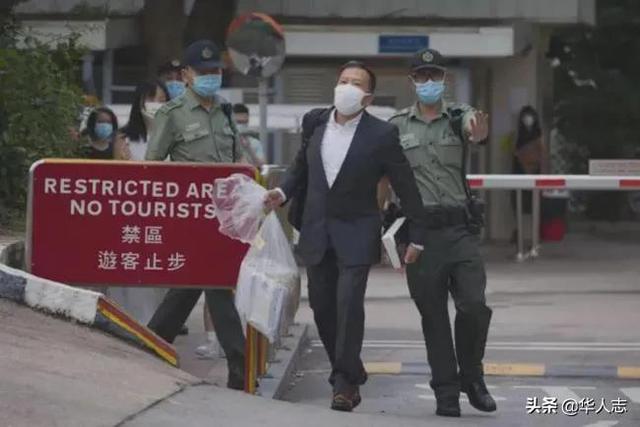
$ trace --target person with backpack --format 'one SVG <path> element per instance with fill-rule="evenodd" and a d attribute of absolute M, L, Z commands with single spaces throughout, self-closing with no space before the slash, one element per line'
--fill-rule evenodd
<path fill-rule="evenodd" d="M 417 259 L 423 239 L 420 196 L 408 162 L 400 146 L 396 127 L 367 113 L 366 108 L 372 102 L 376 85 L 376 75 L 362 63 L 353 61 L 341 66 L 334 92 L 334 107 L 312 110 L 303 117 L 303 144 L 279 187 L 266 194 L 265 205 L 272 210 L 291 199 L 289 222 L 300 231 L 298 251 L 307 268 L 309 299 L 320 337 L 332 366 L 329 382 L 333 385 L 332 410 L 351 411 L 361 403 L 359 388 L 368 378 L 360 357 L 364 331 L 364 298 L 370 266 L 380 261 L 381 225 L 377 196 L 378 183 L 385 174 L 402 202 L 409 221 L 409 239 L 412 244 L 406 253 L 405 260 L 409 264 Z"/>

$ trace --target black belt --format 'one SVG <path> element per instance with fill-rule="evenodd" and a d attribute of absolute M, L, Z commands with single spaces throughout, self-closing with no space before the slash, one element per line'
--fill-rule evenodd
<path fill-rule="evenodd" d="M 425 207 L 424 211 L 427 228 L 434 229 L 467 224 L 468 217 L 466 209 L 463 207 L 449 207 L 436 206 L 432 207 Z"/>

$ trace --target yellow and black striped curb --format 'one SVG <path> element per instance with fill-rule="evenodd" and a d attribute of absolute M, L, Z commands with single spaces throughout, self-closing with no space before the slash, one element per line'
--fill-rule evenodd
<path fill-rule="evenodd" d="M 0 264 L 0 298 L 8 299 L 27 306 L 33 309 L 53 314 L 61 318 L 81 323 L 91 327 L 104 330 L 120 338 L 124 338 L 142 346 L 173 366 L 178 366 L 178 356 L 174 347 L 129 315 L 116 304 L 100 293 L 88 290 L 69 286 L 32 275 L 23 271 Z"/>
<path fill-rule="evenodd" d="M 489 363 L 484 363 L 484 371 L 486 376 L 525 377 L 575 377 L 621 379 L 640 379 L 640 366 L 592 365 L 556 365 L 525 363 Z M 430 372 L 429 365 L 425 362 L 370 362 L 365 364 L 366 372 L 371 375 L 424 375 Z"/>

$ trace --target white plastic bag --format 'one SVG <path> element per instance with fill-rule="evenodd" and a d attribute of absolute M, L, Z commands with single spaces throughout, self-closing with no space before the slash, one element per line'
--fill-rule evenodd
<path fill-rule="evenodd" d="M 289 326 L 293 321 L 298 307 L 300 295 L 300 275 L 290 245 L 275 213 L 271 213 L 265 217 L 263 209 L 263 201 L 266 190 L 248 177 L 240 174 L 234 174 L 227 178 L 216 179 L 214 184 L 213 201 L 220 226 L 219 231 L 223 234 L 251 245 L 241 265 L 236 291 L 235 302 L 242 320 L 248 322 L 272 342 L 276 341 L 281 334 L 285 334 Z"/>
<path fill-rule="evenodd" d="M 236 305 L 241 316 L 272 342 L 276 341 L 280 333 L 287 328 L 286 321 L 292 320 L 298 305 L 300 290 L 300 280 L 299 271 L 286 236 L 275 213 L 270 213 L 264 220 L 250 248 L 241 265 L 236 292 Z"/>
<path fill-rule="evenodd" d="M 219 231 L 229 237 L 247 243 L 251 243 L 256 235 L 264 216 L 264 198 L 266 191 L 263 187 L 247 176 L 242 174 L 234 174 L 229 177 L 215 180 L 212 201 L 215 208 L 216 216 L 220 224 Z"/>

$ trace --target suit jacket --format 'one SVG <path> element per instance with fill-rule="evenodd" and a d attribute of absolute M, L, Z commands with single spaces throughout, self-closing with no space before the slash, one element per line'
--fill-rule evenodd
<path fill-rule="evenodd" d="M 295 195 L 296 188 L 307 179 L 307 188 L 298 247 L 300 256 L 307 265 L 314 265 L 320 262 L 328 248 L 333 248 L 340 262 L 346 265 L 367 265 L 379 262 L 381 238 L 381 218 L 377 203 L 377 184 L 384 175 L 388 176 L 394 190 L 399 197 L 404 211 L 409 220 L 409 236 L 412 243 L 422 244 L 424 239 L 424 226 L 422 202 L 410 165 L 399 143 L 399 133 L 396 126 L 372 116 L 365 111 L 358 125 L 345 159 L 332 187 L 328 185 L 321 154 L 321 146 L 329 115 L 325 114 L 309 138 L 308 143 L 303 145 L 280 185 L 288 200 Z M 317 120 L 318 111 L 314 110 L 306 114 L 302 126 L 311 119 Z"/>

